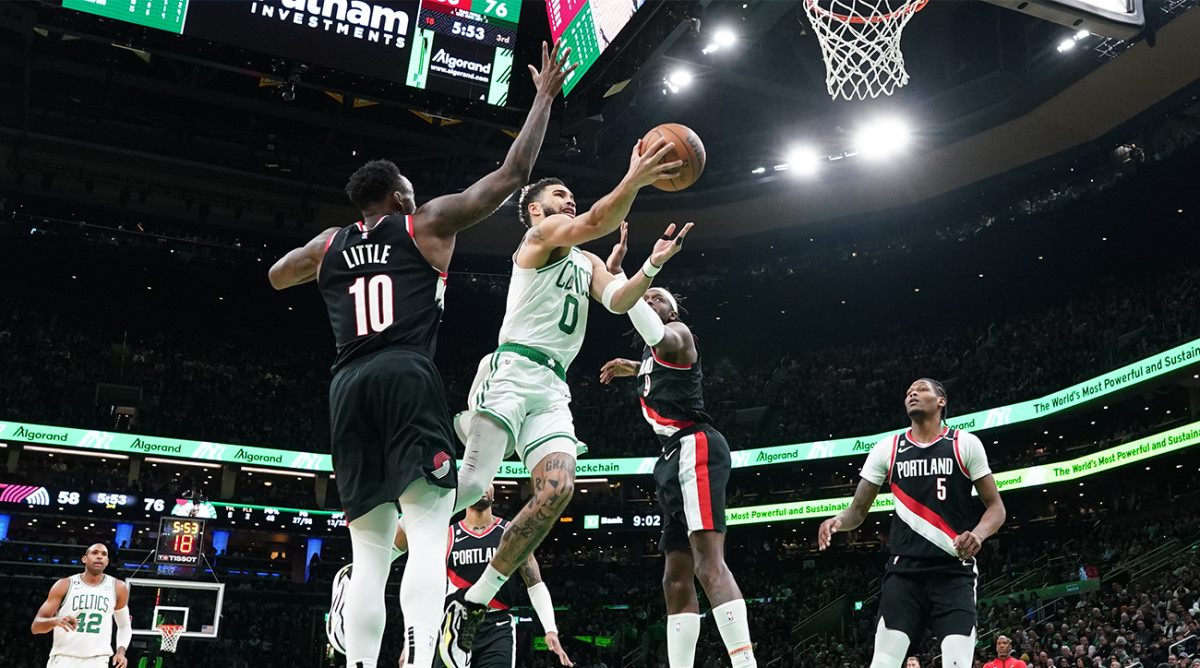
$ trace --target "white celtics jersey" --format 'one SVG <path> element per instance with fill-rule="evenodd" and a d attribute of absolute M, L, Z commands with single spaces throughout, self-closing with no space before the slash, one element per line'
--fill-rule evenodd
<path fill-rule="evenodd" d="M 538 269 L 523 269 L 514 262 L 507 300 L 506 313 L 499 333 L 499 342 L 525 345 L 551 356 L 566 367 L 570 365 L 582 346 L 589 306 L 592 264 L 578 247 L 572 247 L 564 258 Z"/>
<path fill-rule="evenodd" d="M 101 583 L 94 586 L 84 583 L 80 573 L 69 577 L 69 587 L 57 615 L 75 617 L 77 622 L 75 631 L 68 631 L 60 627 L 54 628 L 51 655 L 81 657 L 112 656 L 113 612 L 116 606 L 117 597 L 114 577 L 105 575 Z"/>

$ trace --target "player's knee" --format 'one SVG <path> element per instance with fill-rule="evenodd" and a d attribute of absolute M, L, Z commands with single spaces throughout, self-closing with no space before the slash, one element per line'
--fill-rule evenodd
<path fill-rule="evenodd" d="M 710 585 L 724 580 L 729 571 L 723 559 L 701 556 L 695 561 L 694 574 L 707 589 Z"/>

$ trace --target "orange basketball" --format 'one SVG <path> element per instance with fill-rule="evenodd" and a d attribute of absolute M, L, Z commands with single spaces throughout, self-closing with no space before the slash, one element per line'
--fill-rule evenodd
<path fill-rule="evenodd" d="M 677 177 L 669 180 L 665 179 L 656 181 L 651 185 L 661 190 L 671 192 L 682 190 L 693 184 L 700 176 L 705 166 L 706 156 L 704 146 L 697 134 L 686 126 L 675 123 L 666 123 L 652 129 L 643 137 L 643 145 L 646 146 L 661 137 L 676 145 L 665 156 L 663 162 L 682 160 L 684 164 L 679 167 Z"/>

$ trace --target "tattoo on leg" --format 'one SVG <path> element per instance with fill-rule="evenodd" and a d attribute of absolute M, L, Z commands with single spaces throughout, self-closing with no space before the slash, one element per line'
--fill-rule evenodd
<path fill-rule="evenodd" d="M 500 546 L 492 561 L 492 566 L 501 573 L 510 574 L 526 561 L 557 521 L 573 494 L 574 474 L 574 458 L 561 453 L 549 454 L 532 472 L 534 495 L 514 519 L 502 536 Z"/>

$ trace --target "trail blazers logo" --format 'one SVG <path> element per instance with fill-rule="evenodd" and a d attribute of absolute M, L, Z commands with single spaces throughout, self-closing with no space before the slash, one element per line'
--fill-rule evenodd
<path fill-rule="evenodd" d="M 431 472 L 434 477 L 440 480 L 444 478 L 450 473 L 452 465 L 451 457 L 446 452 L 438 452 L 433 459 L 433 464 L 434 468 Z"/>

